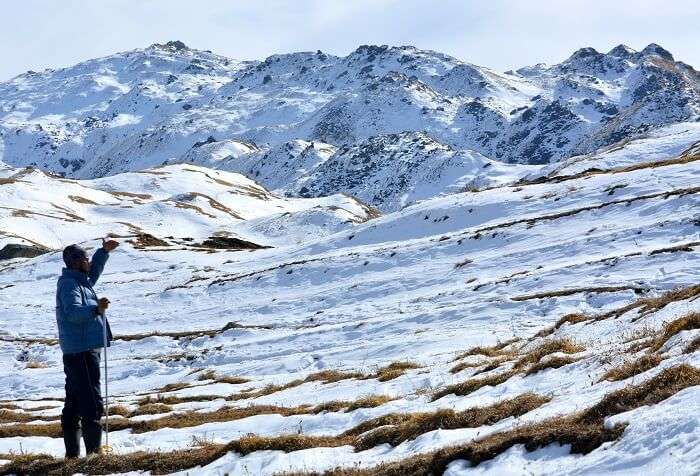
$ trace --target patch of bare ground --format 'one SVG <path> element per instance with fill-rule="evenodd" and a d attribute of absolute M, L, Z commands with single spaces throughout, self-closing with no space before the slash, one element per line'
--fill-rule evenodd
<path fill-rule="evenodd" d="M 201 373 L 197 378 L 200 381 L 212 380 L 217 383 L 226 383 L 235 385 L 250 382 L 250 380 L 243 377 L 223 375 L 217 374 L 214 370 L 210 369 Z"/>
<path fill-rule="evenodd" d="M 514 353 L 513 355 L 508 354 L 504 355 L 500 355 L 495 357 L 491 357 L 490 360 L 483 360 L 476 362 L 471 362 L 463 361 L 454 366 L 450 370 L 451 373 L 457 373 L 467 368 L 481 367 L 472 375 L 476 375 L 494 370 L 504 363 L 512 360 Z"/>
<path fill-rule="evenodd" d="M 133 199 L 146 200 L 152 199 L 152 196 L 148 194 L 128 192 L 124 191 L 109 191 L 110 194 L 116 197 L 120 198 L 124 198 L 124 197 Z"/>
<path fill-rule="evenodd" d="M 624 380 L 633 376 L 640 374 L 657 366 L 664 360 L 657 354 L 650 354 L 648 355 L 644 355 L 634 360 L 629 360 L 617 367 L 609 369 L 601 378 L 599 381 L 617 381 Z"/>
<path fill-rule="evenodd" d="M 9 408 L 0 409 L 0 424 L 15 423 L 24 423 L 34 421 L 55 421 L 61 418 L 58 415 L 44 416 L 37 415 L 26 411 L 16 411 Z"/>
<path fill-rule="evenodd" d="M 126 241 L 131 244 L 135 249 L 141 249 L 149 247 L 158 247 L 169 246 L 169 243 L 148 233 L 139 233 L 132 239 Z"/>
<path fill-rule="evenodd" d="M 97 205 L 97 203 L 91 200 L 81 196 L 73 195 L 68 195 L 68 198 L 73 201 L 78 203 L 92 205 Z"/>
<path fill-rule="evenodd" d="M 200 207 L 185 202 L 188 201 L 193 200 L 199 197 L 207 200 L 212 208 L 227 214 L 232 217 L 238 219 L 243 219 L 243 217 L 228 207 L 222 204 L 208 195 L 198 192 L 190 192 L 182 195 L 182 199 L 186 201 L 184 202 L 180 200 L 175 201 L 176 207 L 178 204 L 187 205 L 187 208 L 191 208 L 195 209 L 201 213 L 214 218 L 214 216 L 203 211 Z M 170 199 L 165 201 L 171 201 Z"/>
<path fill-rule="evenodd" d="M 272 248 L 271 246 L 262 245 L 234 237 L 212 236 L 200 243 L 194 244 L 192 246 L 214 249 L 254 250 Z"/>
<path fill-rule="evenodd" d="M 468 362 L 464 361 L 457 364 L 450 369 L 450 373 L 458 373 L 465 369 L 470 368 L 474 368 L 489 365 L 488 361 L 481 360 L 476 362 Z"/>
<path fill-rule="evenodd" d="M 639 293 L 647 291 L 647 289 L 633 286 L 598 286 L 596 287 L 584 287 L 549 291 L 540 293 L 536 293 L 511 297 L 510 299 L 514 301 L 523 301 L 537 299 L 568 296 L 583 293 L 604 293 L 628 291 L 629 290 Z"/>

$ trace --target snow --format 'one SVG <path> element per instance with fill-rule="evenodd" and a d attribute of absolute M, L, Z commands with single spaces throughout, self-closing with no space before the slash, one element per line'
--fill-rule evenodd
<path fill-rule="evenodd" d="M 552 398 L 537 409 L 475 428 L 434 429 L 394 446 L 384 444 L 359 452 L 351 446 L 317 447 L 286 453 L 279 451 L 231 452 L 201 468 L 189 468 L 180 474 L 269 474 L 372 466 L 403 459 L 586 409 L 611 392 L 639 384 L 680 363 L 700 368 L 700 353 L 685 351 L 700 331 L 692 327 L 674 335 L 657 350 L 662 363 L 621 381 L 600 380 L 604 373 L 646 353 L 630 346 L 659 333 L 666 323 L 700 310 L 698 296 L 677 299 L 644 315 L 637 307 L 615 316 L 562 325 L 548 337 L 536 336 L 570 313 L 597 317 L 642 299 L 697 284 L 700 245 L 698 123 L 686 118 L 552 164 L 509 164 L 435 134 L 438 121 L 416 130 L 397 130 L 419 117 L 393 100 L 439 101 L 438 88 L 448 74 L 488 79 L 483 102 L 493 101 L 493 125 L 530 94 L 551 89 L 563 67 L 591 70 L 600 67 L 579 53 L 563 64 L 502 74 L 417 48 L 362 47 L 344 59 L 317 53 L 279 55 L 260 63 L 235 63 L 211 54 L 161 45 L 34 76 L 25 74 L 2 86 L 23 92 L 48 89 L 46 81 L 72 84 L 65 107 L 46 120 L 48 102 L 58 91 L 30 98 L 23 116 L 7 111 L 3 125 L 37 120 L 45 132 L 51 123 L 82 152 L 104 154 L 74 171 L 80 180 L 16 166 L 22 139 L 0 140 L 0 248 L 14 242 L 48 247 L 41 256 L 0 261 L 0 404 L 12 403 L 41 424 L 60 413 L 64 382 L 60 350 L 55 342 L 54 295 L 63 246 L 76 242 L 93 251 L 110 232 L 121 242 L 111 255 L 95 291 L 110 298 L 109 319 L 118 338 L 109 350 L 111 402 L 135 409 L 142 397 L 189 397 L 191 401 L 172 404 L 172 413 L 269 404 L 292 408 L 380 395 L 389 399 L 376 407 L 286 415 L 268 412 L 242 418 L 138 433 L 128 429 L 111 432 L 109 440 L 117 454 L 191 448 L 199 442 L 226 443 L 250 434 L 336 436 L 368 420 L 388 414 L 483 407 L 530 392 Z M 556 443 L 530 452 L 519 444 L 474 467 L 456 459 L 445 474 L 699 474 L 700 386 L 691 386 L 660 402 L 608 417 L 605 425 L 627 424 L 623 436 L 581 456 Z M 451 373 L 460 352 L 514 339 L 519 355 L 553 338 L 568 338 L 582 347 L 571 364 L 526 375 L 522 369 L 504 381 L 461 396 L 450 393 L 434 400 L 431 394 L 449 385 L 511 371 L 516 356 L 487 371 L 491 358 L 479 354 L 458 360 L 476 365 Z M 349 116 L 354 126 L 365 120 L 352 142 L 342 143 L 299 134 L 319 124 L 307 118 L 333 109 L 332 83 L 360 107 L 365 99 L 386 105 L 376 116 Z M 19 452 L 63 455 L 61 438 L 27 436 L 0 438 L 0 462 Z M 302 380 L 321 369 L 370 373 L 399 360 L 418 365 L 393 379 Z M 86 111 L 111 111 L 98 119 L 108 128 L 123 121 L 124 137 L 98 146 L 98 132 L 67 125 Z M 647 60 L 636 55 L 617 73 L 618 63 L 606 57 L 599 87 L 612 102 L 632 66 Z M 231 236 L 270 247 L 256 250 L 208 249 L 200 243 L 211 236 Z M 381 82 L 374 99 L 362 72 L 371 55 Z M 238 385 L 201 377 L 205 370 L 250 379 Z M 129 242 L 139 232 L 165 240 L 165 245 L 140 247 Z M 624 170 L 620 167 L 675 158 L 684 153 L 693 160 Z M 185 111 L 171 94 L 181 87 L 194 107 Z M 94 98 L 73 97 L 87 83 L 100 86 Z M 426 122 L 462 113 L 447 104 Z M 211 74 L 184 71 L 195 59 L 205 63 Z M 230 133 L 234 127 L 250 127 L 260 141 Z M 396 73 L 400 65 L 413 62 L 416 79 Z M 133 83 L 132 72 L 151 80 L 149 92 Z M 369 137 L 372 120 L 387 128 Z M 131 417 L 133 421 L 156 420 L 162 415 Z M 111 115 L 117 101 L 130 108 Z M 188 385 L 175 391 L 162 388 L 179 382 Z M 237 101 L 245 103 L 239 110 L 222 107 Z M 253 392 L 284 384 L 280 391 Z"/>

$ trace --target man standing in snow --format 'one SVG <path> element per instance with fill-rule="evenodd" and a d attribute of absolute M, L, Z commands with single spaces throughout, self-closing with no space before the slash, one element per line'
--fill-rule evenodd
<path fill-rule="evenodd" d="M 105 324 L 107 326 L 108 346 L 112 336 L 104 313 L 110 301 L 106 298 L 97 298 L 93 287 L 101 274 L 110 252 L 118 246 L 118 241 L 102 239 L 102 247 L 95 251 L 90 262 L 85 250 L 76 245 L 70 245 L 63 250 L 63 259 L 66 266 L 57 282 L 56 313 L 60 345 L 63 355 L 63 362 L 66 379 L 65 384 L 66 395 L 61 420 L 67 458 L 79 457 L 81 430 L 87 454 L 100 452 L 102 431 L 100 420 L 103 414 L 103 406 L 100 388 L 100 355 L 103 345 Z"/>

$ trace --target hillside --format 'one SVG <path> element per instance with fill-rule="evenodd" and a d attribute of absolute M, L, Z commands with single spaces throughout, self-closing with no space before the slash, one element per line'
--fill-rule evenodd
<path fill-rule="evenodd" d="M 63 376 L 54 320 L 54 297 L 61 247 L 75 240 L 94 250 L 105 233 L 123 236 L 96 289 L 112 301 L 109 314 L 118 341 L 110 350 L 110 384 L 117 407 L 111 421 L 114 455 L 69 463 L 69 471 L 231 474 L 654 474 L 697 474 L 700 457 L 700 288 L 698 284 L 700 146 L 697 123 L 671 124 L 600 150 L 550 164 L 513 167 L 430 136 L 396 131 L 350 145 L 294 142 L 289 154 L 319 175 L 289 174 L 289 180 L 307 186 L 306 197 L 286 197 L 235 173 L 189 164 L 173 164 L 130 173 L 119 152 L 103 164 L 122 164 L 103 178 L 75 181 L 31 169 L 5 168 L 0 176 L 3 243 L 32 243 L 49 248 L 40 256 L 0 261 L 0 444 L 0 473 L 61 471 L 63 447 L 58 420 L 62 404 Z M 479 82 L 438 80 L 457 68 L 447 56 L 418 51 L 414 74 L 425 87 L 478 88 Z M 375 166 L 381 198 L 369 191 L 367 175 L 346 173 L 343 185 L 368 201 L 386 205 L 383 214 L 345 195 L 311 198 L 332 192 L 330 174 L 351 168 L 364 154 Z M 385 151 L 406 145 L 411 135 L 417 136 L 417 164 L 431 151 L 449 183 L 443 183 L 423 165 L 410 174 L 411 160 Z M 291 68 L 295 56 L 256 65 L 239 79 L 244 90 L 266 73 L 280 81 L 276 68 Z M 370 53 L 362 49 L 345 59 L 309 54 L 309 64 L 328 69 L 328 78 Z M 225 235 L 268 247 L 243 250 L 202 246 L 205 239 Z M 460 66 L 462 76 L 481 74 L 515 103 L 520 97 L 503 77 Z M 557 70 L 538 67 L 519 73 L 518 82 L 545 85 Z M 488 180 L 462 183 L 454 167 L 494 169 Z M 376 75 L 399 62 L 398 49 L 375 52 Z M 397 169 L 421 180 L 406 185 L 415 194 L 402 203 Z M 584 63 L 593 70 L 594 54 L 572 59 L 569 74 Z M 603 61 L 607 75 L 622 74 Z M 5 161 L 11 166 L 16 160 L 6 147 Z M 363 83 L 350 72 L 345 84 Z M 75 173 L 98 170 L 87 163 Z M 144 167 L 155 156 L 142 155 Z M 422 185 L 441 193 L 422 193 Z M 265 134 L 261 117 L 257 132 Z"/>

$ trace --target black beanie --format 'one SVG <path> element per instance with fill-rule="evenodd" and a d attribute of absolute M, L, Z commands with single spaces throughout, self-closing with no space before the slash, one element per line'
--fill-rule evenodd
<path fill-rule="evenodd" d="M 67 268 L 72 269 L 84 258 L 87 258 L 87 254 L 84 249 L 77 245 L 73 244 L 66 247 L 63 251 L 63 259 L 65 264 Z"/>

